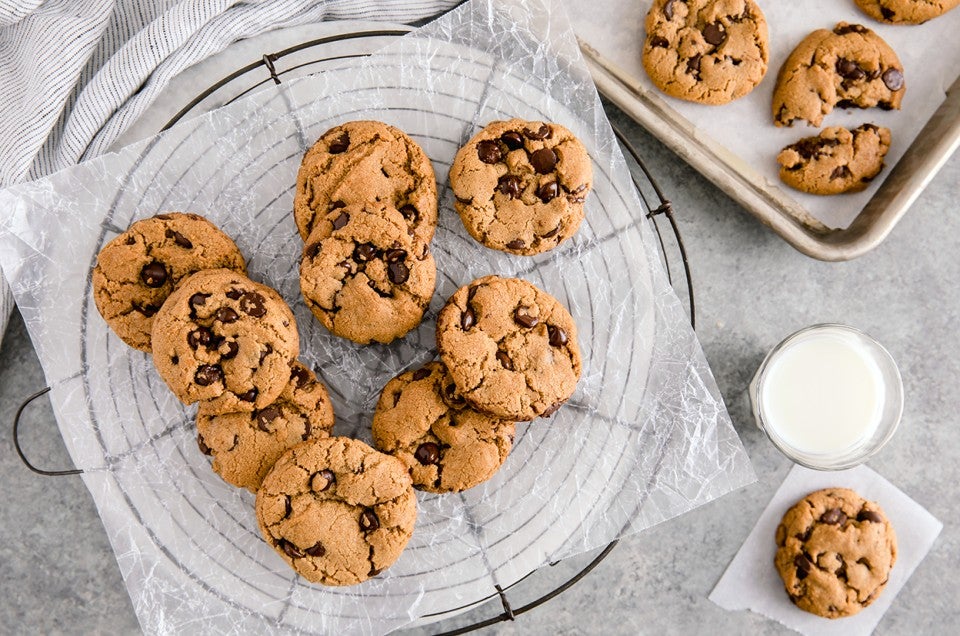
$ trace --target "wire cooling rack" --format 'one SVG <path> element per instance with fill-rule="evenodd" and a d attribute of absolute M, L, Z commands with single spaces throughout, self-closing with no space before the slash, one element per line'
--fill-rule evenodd
<path fill-rule="evenodd" d="M 166 130 L 185 118 L 216 106 L 228 104 L 270 83 L 279 84 L 288 78 L 319 71 L 327 65 L 363 54 L 336 55 L 337 43 L 369 38 L 397 37 L 406 33 L 406 29 L 377 29 L 345 33 L 304 41 L 275 53 L 265 53 L 257 61 L 247 64 L 205 87 L 190 99 L 160 130 Z M 671 282 L 679 258 L 692 322 L 695 326 L 695 306 L 693 286 L 688 260 L 672 206 L 644 163 L 639 153 L 620 131 L 614 129 L 619 141 L 633 161 L 632 170 L 633 180 L 644 206 L 643 213 L 652 224 L 659 241 L 664 263 Z M 522 604 L 516 598 L 523 595 L 523 587 L 532 587 L 532 580 L 539 571 L 534 571 L 505 587 L 495 586 L 495 592 L 484 598 L 422 617 L 421 624 L 450 617 L 494 599 L 499 600 L 501 611 L 486 619 L 443 632 L 447 634 L 461 634 L 514 618 L 554 599 L 586 576 L 615 548 L 617 541 L 612 541 L 584 566 L 555 562 L 549 567 L 568 567 L 572 572 L 564 582 Z M 27 458 L 21 447 L 18 434 L 22 414 L 29 404 L 49 391 L 48 387 L 27 398 L 17 411 L 13 423 L 15 448 L 22 461 L 30 470 L 45 476 L 79 475 L 83 469 L 47 470 L 35 467 Z M 661 228 L 664 219 L 668 225 L 668 232 Z"/>

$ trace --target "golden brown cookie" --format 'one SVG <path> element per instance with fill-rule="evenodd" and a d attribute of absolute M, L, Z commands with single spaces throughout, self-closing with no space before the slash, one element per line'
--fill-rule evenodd
<path fill-rule="evenodd" d="M 520 255 L 533 255 L 553 248 L 576 233 L 584 217 L 584 202 L 592 185 L 592 167 L 590 157 L 581 142 L 567 129 L 557 124 L 512 119 L 490 123 L 458 151 L 450 170 L 450 183 L 456 197 L 455 207 L 470 235 L 486 247 Z"/>
<path fill-rule="evenodd" d="M 769 58 L 767 25 L 763 12 L 753 0 L 654 0 L 646 18 L 646 36 L 643 52 L 643 66 L 654 84 L 665 93 L 677 98 L 711 105 L 724 104 L 749 94 L 760 82 L 766 73 Z"/>
<path fill-rule="evenodd" d="M 860 25 L 841 22 L 831 31 L 824 29 L 814 31 L 798 44 L 780 69 L 773 96 L 772 109 L 775 126 L 789 126 L 798 119 L 819 127 L 825 115 L 831 112 L 835 106 L 842 108 L 860 108 L 879 107 L 884 110 L 899 109 L 905 92 L 903 67 L 893 49 L 874 32 Z"/>
<path fill-rule="evenodd" d="M 220 269 L 201 271 L 184 280 L 156 314 L 152 335 L 153 359 L 159 374 L 178 398 L 187 405 L 205 399 L 208 412 L 247 412 L 266 407 L 277 399 L 289 381 L 291 366 L 299 352 L 299 336 L 292 311 L 276 291 L 233 271 Z"/>
<path fill-rule="evenodd" d="M 359 441 L 341 437 L 331 437 L 302 443 L 283 454 L 264 479 L 256 497 L 256 517 L 264 538 L 296 572 L 311 582 L 334 586 L 353 585 L 377 575 L 396 561 L 412 535 L 416 518 L 416 498 L 408 472 L 400 460 L 375 450 Z"/>
<path fill-rule="evenodd" d="M 960 5 L 960 0 L 855 0 L 858 6 L 868 15 L 879 21 L 892 24 L 920 24 L 944 14 Z"/>
<path fill-rule="evenodd" d="M 581 373 L 581 359 L 573 317 L 555 298 L 522 279 L 487 276 L 462 287 L 453 294 L 438 316 L 436 334 L 440 356 L 462 395 L 477 409 L 505 419 L 524 421 L 553 414 L 573 393 Z"/>
<path fill-rule="evenodd" d="M 870 124 L 864 124 L 851 131 L 841 127 L 826 127 L 818 136 L 805 138 L 784 148 L 778 155 L 780 179 L 795 189 L 814 194 L 824 195 L 862 191 L 882 170 L 885 156 L 890 146 L 890 130 Z"/>
<path fill-rule="evenodd" d="M 375 202 L 398 209 L 406 220 L 415 239 L 424 244 L 429 243 L 436 229 L 438 201 L 435 176 L 431 162 L 420 146 L 399 129 L 379 121 L 351 121 L 326 131 L 303 158 L 298 174 L 294 206 L 294 216 L 302 238 L 306 241 L 317 222 L 335 209 L 347 205 Z"/>
<path fill-rule="evenodd" d="M 515 432 L 515 423 L 472 409 L 457 390 L 453 379 L 441 362 L 430 362 L 421 368 L 405 372 L 394 378 L 384 387 L 373 418 L 372 432 L 376 448 L 400 459 L 410 472 L 415 487 L 431 492 L 441 493 L 463 491 L 486 481 L 496 473 L 510 452 Z"/>
<path fill-rule="evenodd" d="M 829 618 L 836 618 L 853 615 L 872 603 L 884 589 L 897 555 L 896 535 L 880 506 L 873 502 L 863 500 L 855 491 L 841 488 L 830 488 L 810 493 L 787 511 L 776 531 L 777 550 L 775 564 L 792 602 L 805 611 Z"/>
<path fill-rule="evenodd" d="M 363 344 L 373 341 L 388 343 L 406 334 L 419 324 L 434 292 L 437 267 L 426 243 L 417 243 L 407 232 L 406 222 L 397 210 L 381 204 L 350 205 L 334 211 L 325 220 L 318 222 L 304 249 L 300 269 L 301 290 L 307 305 L 322 324 L 335 335 Z"/>
<path fill-rule="evenodd" d="M 328 436 L 334 424 L 334 413 L 326 388 L 316 377 L 314 373 L 300 362 L 295 362 L 290 373 L 290 379 L 277 401 L 261 409 L 251 412 L 218 413 L 205 402 L 200 403 L 197 418 L 198 444 L 202 453 L 213 456 L 213 468 L 227 483 L 254 491 L 258 489 L 265 475 L 284 452 L 300 442 Z"/>
<path fill-rule="evenodd" d="M 127 230 L 112 240 L 100 251 L 92 278 L 94 300 L 98 310 L 112 330 L 129 346 L 147 352 L 151 350 L 151 333 L 154 317 L 166 299 L 183 279 L 199 270 L 226 268 L 245 274 L 244 259 L 234 242 L 211 222 L 197 214 L 170 212 L 134 222 Z"/>

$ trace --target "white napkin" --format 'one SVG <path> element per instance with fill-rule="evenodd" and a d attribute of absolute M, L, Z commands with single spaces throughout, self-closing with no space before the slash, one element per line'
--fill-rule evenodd
<path fill-rule="evenodd" d="M 855 636 L 872 632 L 916 568 L 930 550 L 943 525 L 919 504 L 871 469 L 863 466 L 843 471 L 829 472 L 814 471 L 797 465 L 793 468 L 764 511 L 743 545 L 710 595 L 709 600 L 728 610 L 750 609 L 801 633 L 822 636 Z M 866 499 L 877 502 L 885 512 L 897 535 L 897 558 L 885 590 L 871 605 L 854 616 L 831 620 L 805 612 L 791 603 L 774 564 L 776 527 L 788 508 L 808 493 L 828 487 L 841 487 L 853 489 Z"/>

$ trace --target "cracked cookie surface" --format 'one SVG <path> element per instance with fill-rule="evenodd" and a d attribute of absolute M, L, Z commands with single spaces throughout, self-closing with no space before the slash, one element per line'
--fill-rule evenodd
<path fill-rule="evenodd" d="M 430 160 L 419 145 L 399 129 L 379 121 L 350 121 L 330 129 L 305 154 L 298 173 L 294 205 L 294 216 L 302 239 L 307 240 L 317 222 L 334 210 L 345 205 L 377 202 L 395 208 L 403 214 L 415 238 L 423 244 L 429 243 L 435 231 L 438 215 L 438 199 L 435 174 Z"/>
<path fill-rule="evenodd" d="M 263 537 L 294 570 L 309 581 L 333 586 L 354 585 L 377 575 L 396 561 L 412 535 L 416 518 L 416 497 L 406 468 L 398 459 L 379 452 L 359 441 L 341 437 L 330 437 L 299 444 L 282 455 L 264 479 L 256 498 L 256 515 Z"/>
<path fill-rule="evenodd" d="M 643 52 L 643 66 L 654 84 L 666 94 L 684 100 L 714 105 L 724 104 L 749 94 L 761 81 L 767 70 L 769 55 L 767 22 L 759 6 L 751 0 L 654 0 L 646 18 L 646 36 Z"/>
<path fill-rule="evenodd" d="M 857 4 L 864 13 L 879 21 L 894 24 L 919 24 L 940 16 L 960 5 L 960 0 L 855 0 Z"/>
<path fill-rule="evenodd" d="M 525 421 L 553 414 L 573 393 L 583 368 L 573 316 L 555 298 L 522 279 L 487 276 L 462 287 L 450 297 L 438 316 L 436 335 L 441 359 L 448 369 L 459 391 L 469 403 L 477 409 L 505 419 Z"/>
<path fill-rule="evenodd" d="M 152 336 L 153 359 L 159 374 L 178 398 L 187 405 L 205 399 L 208 412 L 247 412 L 266 407 L 279 397 L 290 378 L 291 366 L 299 353 L 299 336 L 292 311 L 276 291 L 230 270 L 219 269 L 201 271 L 184 280 L 156 315 Z"/>
<path fill-rule="evenodd" d="M 896 534 L 879 505 L 861 498 L 855 491 L 841 488 L 830 488 L 808 494 L 787 511 L 776 531 L 777 550 L 775 564 L 792 602 L 805 611 L 829 618 L 836 618 L 853 615 L 872 603 L 884 589 L 897 555 Z"/>
<path fill-rule="evenodd" d="M 135 222 L 124 232 L 113 239 L 100 251 L 92 277 L 93 296 L 98 310 L 112 330 L 129 346 L 147 352 L 151 351 L 151 332 L 155 315 L 168 297 L 184 278 L 200 270 L 226 268 L 245 274 L 244 259 L 234 242 L 211 222 L 201 216 L 189 213 L 169 212 Z"/>
<path fill-rule="evenodd" d="M 775 126 L 791 126 L 795 120 L 804 120 L 814 126 L 820 126 L 824 117 L 836 107 L 845 108 L 863 108 L 878 107 L 885 110 L 899 109 L 905 92 L 903 67 L 893 49 L 874 32 L 860 25 L 841 22 L 832 30 L 822 29 L 815 31 L 802 40 L 788 57 L 779 72 L 772 102 L 772 110 Z"/>
<path fill-rule="evenodd" d="M 456 198 L 455 207 L 466 229 L 475 240 L 490 248 L 518 255 L 532 255 L 550 250 L 576 233 L 584 217 L 584 202 L 592 186 L 592 164 L 585 147 L 569 130 L 557 124 L 514 119 L 491 122 L 458 151 L 450 170 L 450 183 Z"/>
<path fill-rule="evenodd" d="M 408 234 L 405 220 L 395 208 L 378 204 L 348 206 L 334 211 L 318 224 L 306 243 L 300 266 L 301 290 L 307 305 L 322 324 L 335 335 L 363 344 L 373 341 L 388 343 L 406 334 L 420 323 L 434 291 L 437 267 L 426 243 L 418 243 Z"/>
<path fill-rule="evenodd" d="M 841 127 L 826 127 L 818 136 L 808 137 L 786 147 L 778 155 L 780 179 L 795 189 L 814 194 L 824 195 L 862 191 L 883 169 L 885 155 L 889 149 L 891 137 L 889 129 L 869 124 L 864 124 L 851 131 Z"/>
<path fill-rule="evenodd" d="M 285 451 L 301 442 L 328 436 L 334 424 L 334 414 L 327 390 L 311 370 L 298 361 L 292 365 L 289 381 L 278 399 L 271 404 L 252 412 L 218 413 L 202 401 L 197 416 L 198 445 L 202 453 L 213 456 L 213 468 L 226 482 L 256 492 L 268 471 Z"/>
<path fill-rule="evenodd" d="M 436 493 L 459 492 L 473 487 L 491 478 L 504 462 L 511 449 L 515 432 L 515 423 L 472 409 L 457 390 L 453 379 L 441 362 L 430 362 L 421 368 L 403 373 L 389 381 L 383 389 L 373 418 L 372 431 L 375 447 L 396 457 L 406 465 L 416 488 Z"/>

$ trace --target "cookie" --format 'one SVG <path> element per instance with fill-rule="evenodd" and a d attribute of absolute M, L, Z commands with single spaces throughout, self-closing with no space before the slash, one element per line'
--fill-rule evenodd
<path fill-rule="evenodd" d="M 881 172 L 890 143 L 890 130 L 870 124 L 864 124 L 851 131 L 841 127 L 827 127 L 817 136 L 804 138 L 784 148 L 776 158 L 781 167 L 779 173 L 782 181 L 795 189 L 814 194 L 824 195 L 862 191 Z"/>
<path fill-rule="evenodd" d="M 787 511 L 776 531 L 777 550 L 775 564 L 792 602 L 805 611 L 829 618 L 836 618 L 853 615 L 872 603 L 884 589 L 897 555 L 896 534 L 879 505 L 864 500 L 854 491 L 841 488 L 829 488 L 809 494 Z"/>
<path fill-rule="evenodd" d="M 487 276 L 462 287 L 453 294 L 438 316 L 436 334 L 440 355 L 461 394 L 476 409 L 513 421 L 525 421 L 552 414 L 573 394 L 582 366 L 575 324 L 569 312 L 556 299 L 525 280 Z"/>
<path fill-rule="evenodd" d="M 297 573 L 312 582 L 333 586 L 354 585 L 375 576 L 397 560 L 412 535 L 416 518 L 416 498 L 407 469 L 398 459 L 376 451 L 362 442 L 342 437 L 331 437 L 302 443 L 284 453 L 264 479 L 256 497 L 256 515 L 263 537 Z"/>
<path fill-rule="evenodd" d="M 885 110 L 899 109 L 905 92 L 903 67 L 893 49 L 874 32 L 860 25 L 841 22 L 832 31 L 824 29 L 814 31 L 798 44 L 780 69 L 773 96 L 772 111 L 776 126 L 790 126 L 795 120 L 804 120 L 819 128 L 824 117 L 836 106 L 843 108 L 861 108 L 878 107 Z"/>
<path fill-rule="evenodd" d="M 416 488 L 436 493 L 457 492 L 471 488 L 491 478 L 501 466 L 511 449 L 515 432 L 515 423 L 472 409 L 459 393 L 452 378 L 441 362 L 431 362 L 421 368 L 405 372 L 394 378 L 384 387 L 373 418 L 372 433 L 376 448 L 400 459 L 409 471 Z"/>
<path fill-rule="evenodd" d="M 458 151 L 450 170 L 450 183 L 456 197 L 455 206 L 465 227 L 472 237 L 487 247 L 518 255 L 533 255 L 549 250 L 575 234 L 584 217 L 584 202 L 592 185 L 592 164 L 584 146 L 569 130 L 557 124 L 512 119 L 490 123 Z"/>
<path fill-rule="evenodd" d="M 855 0 L 857 4 L 864 13 L 879 21 L 892 24 L 920 24 L 944 14 L 960 5 L 960 0 Z"/>
<path fill-rule="evenodd" d="M 335 211 L 317 225 L 303 252 L 300 269 L 301 290 L 307 305 L 322 324 L 335 335 L 363 344 L 373 341 L 388 343 L 406 334 L 419 324 L 434 292 L 437 267 L 426 243 L 417 243 L 407 232 L 406 221 L 397 209 L 381 204 L 349 205 Z"/>
<path fill-rule="evenodd" d="M 226 268 L 245 274 L 244 259 L 234 242 L 207 219 L 195 214 L 172 212 L 136 221 L 124 232 L 112 240 L 100 251 L 92 277 L 93 297 L 98 310 L 112 330 L 129 346 L 147 352 L 151 351 L 151 332 L 155 315 L 168 297 L 183 279 L 199 270 Z"/>
<path fill-rule="evenodd" d="M 284 452 L 302 441 L 328 436 L 334 424 L 334 413 L 326 388 L 307 367 L 296 361 L 291 370 L 289 381 L 278 399 L 273 403 L 253 412 L 218 413 L 206 402 L 200 402 L 197 418 L 198 445 L 202 453 L 213 456 L 213 468 L 227 483 L 254 491 L 258 489 L 265 475 Z"/>
<path fill-rule="evenodd" d="M 276 291 L 230 270 L 218 269 L 199 272 L 184 280 L 156 314 L 152 336 L 153 359 L 159 374 L 178 398 L 187 405 L 205 399 L 207 412 L 247 412 L 265 408 L 277 399 L 290 379 L 291 367 L 299 352 L 299 336 L 292 311 Z"/>
<path fill-rule="evenodd" d="M 438 199 L 435 175 L 431 162 L 420 146 L 399 129 L 378 121 L 351 121 L 326 131 L 303 158 L 298 174 L 294 206 L 294 215 L 301 237 L 306 241 L 318 220 L 344 205 L 378 202 L 397 209 L 403 214 L 416 240 L 424 244 L 429 243 L 435 231 L 438 215 Z"/>
<path fill-rule="evenodd" d="M 750 93 L 762 80 L 767 70 L 769 55 L 767 24 L 763 12 L 753 0 L 654 0 L 646 18 L 646 35 L 642 57 L 643 66 L 653 83 L 666 94 L 684 100 L 713 105 L 725 104 Z"/>

